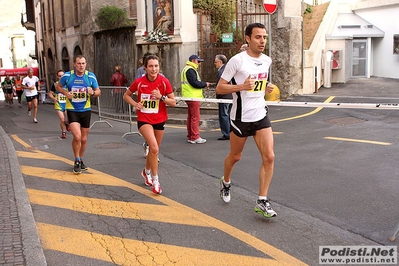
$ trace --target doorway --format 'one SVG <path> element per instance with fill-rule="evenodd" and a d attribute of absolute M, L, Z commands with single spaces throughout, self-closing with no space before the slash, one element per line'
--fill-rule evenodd
<path fill-rule="evenodd" d="M 368 71 L 368 62 L 367 53 L 368 55 L 367 39 L 358 39 L 352 41 L 352 60 L 351 77 L 354 78 L 358 78 L 367 77 Z"/>

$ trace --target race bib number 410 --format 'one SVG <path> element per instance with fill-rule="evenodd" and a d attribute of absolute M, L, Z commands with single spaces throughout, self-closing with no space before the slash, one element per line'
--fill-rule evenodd
<path fill-rule="evenodd" d="M 141 99 L 142 107 L 141 112 L 146 113 L 158 113 L 159 109 L 159 100 L 155 98 L 152 97 L 151 94 L 141 94 Z"/>

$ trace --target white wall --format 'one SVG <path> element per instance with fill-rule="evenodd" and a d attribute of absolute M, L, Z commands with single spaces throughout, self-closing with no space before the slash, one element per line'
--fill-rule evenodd
<path fill-rule="evenodd" d="M 31 64 L 37 63 L 29 57 L 29 53 L 34 54 L 35 50 L 35 35 L 33 31 L 27 31 L 21 24 L 21 12 L 23 12 L 23 7 L 25 2 L 22 0 L 15 0 L 11 1 L 7 0 L 0 0 L 0 6 L 7 7 L 0 10 L 0 56 L 3 60 L 3 68 L 13 68 L 13 55 L 10 49 L 12 44 L 10 39 L 14 36 L 25 36 L 25 57 L 27 61 L 29 66 L 36 66 Z M 18 55 L 18 58 L 22 57 L 22 55 Z"/>
<path fill-rule="evenodd" d="M 371 69 L 372 71 L 370 75 L 380 77 L 399 78 L 399 54 L 393 54 L 393 34 L 399 34 L 399 21 L 398 17 L 399 13 L 399 3 L 395 5 L 388 5 L 384 7 L 375 7 L 371 9 L 364 9 L 354 10 L 355 13 L 378 28 L 385 32 L 385 38 L 373 38 L 373 59 Z"/>

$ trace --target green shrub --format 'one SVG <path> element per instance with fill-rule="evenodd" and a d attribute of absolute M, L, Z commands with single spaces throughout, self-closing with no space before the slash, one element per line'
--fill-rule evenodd
<path fill-rule="evenodd" d="M 312 11 L 312 9 L 310 5 L 307 5 L 306 10 L 305 8 L 304 14 L 311 13 Z"/>
<path fill-rule="evenodd" d="M 211 18 L 211 31 L 216 34 L 220 39 L 222 33 L 235 32 L 233 28 L 233 24 L 235 23 L 235 5 L 230 4 L 225 0 L 193 0 L 193 7 L 196 8 L 201 9 L 205 11 L 209 11 Z"/>
<path fill-rule="evenodd" d="M 102 7 L 98 13 L 96 19 L 96 21 L 100 28 L 104 30 L 108 29 L 112 29 L 125 26 L 128 25 L 128 21 L 126 13 L 126 11 L 115 6 L 111 6 L 105 5 L 107 6 Z"/>

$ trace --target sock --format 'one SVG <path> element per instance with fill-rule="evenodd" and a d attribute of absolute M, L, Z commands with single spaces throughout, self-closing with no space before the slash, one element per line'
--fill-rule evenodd
<path fill-rule="evenodd" d="M 153 181 L 158 181 L 158 175 L 154 175 L 153 177 L 152 175 Z"/>
<path fill-rule="evenodd" d="M 81 159 L 82 158 L 79 157 L 75 158 L 75 161 L 81 161 Z"/>
<path fill-rule="evenodd" d="M 267 200 L 267 197 L 265 196 L 260 196 L 259 195 L 258 200 Z"/>
<path fill-rule="evenodd" d="M 151 170 L 145 169 L 146 176 L 147 175 L 151 175 Z"/>
<path fill-rule="evenodd" d="M 230 185 L 231 183 L 231 181 L 227 182 L 223 179 L 223 183 L 226 185 Z"/>

